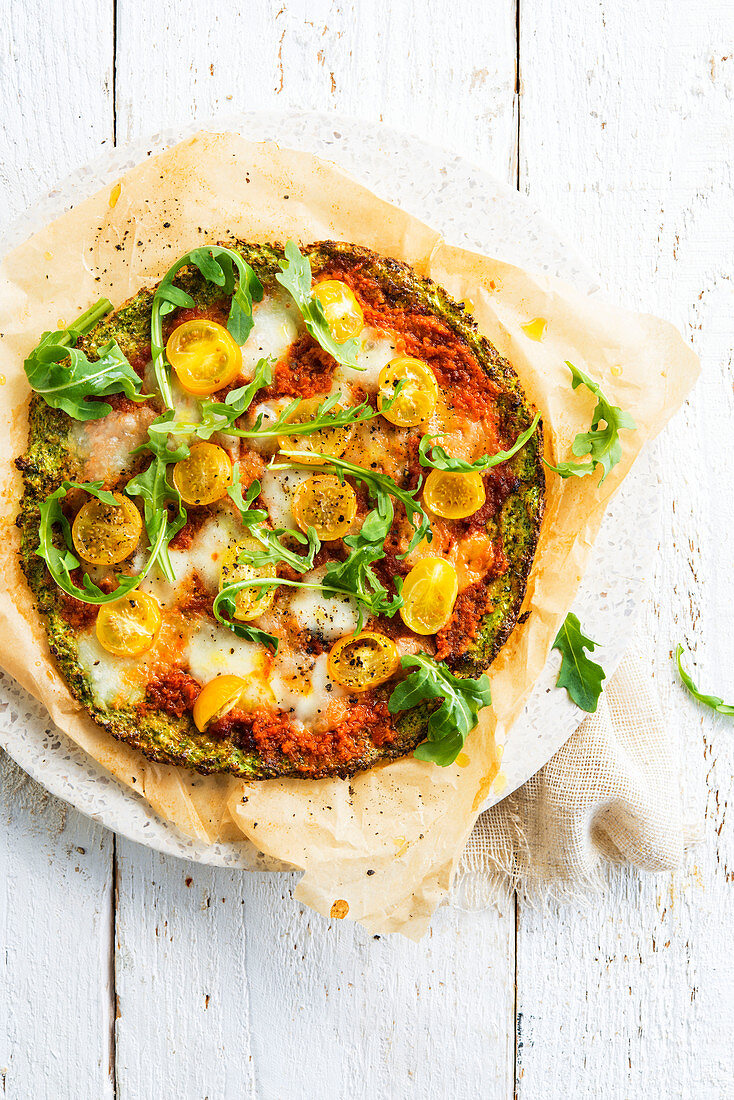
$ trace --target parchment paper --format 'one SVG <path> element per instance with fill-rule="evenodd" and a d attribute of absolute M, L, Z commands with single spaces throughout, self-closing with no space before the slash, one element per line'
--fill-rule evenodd
<path fill-rule="evenodd" d="M 608 502 L 645 442 L 658 432 L 681 403 L 698 372 L 697 359 L 672 326 L 653 317 L 631 314 L 578 294 L 569 286 L 445 244 L 437 232 L 376 196 L 333 165 L 308 154 L 248 142 L 237 136 L 202 133 L 124 174 L 119 183 L 80 204 L 8 255 L 0 266 L 0 526 L 0 564 L 6 587 L 0 594 L 0 664 L 49 709 L 53 721 L 121 781 L 143 794 L 156 811 L 184 832 L 206 842 L 238 839 L 250 846 L 253 867 L 290 865 L 305 870 L 296 894 L 320 913 L 357 920 L 374 932 L 399 931 L 418 939 L 448 889 L 455 866 L 498 769 L 499 750 L 544 664 L 559 625 L 572 602 Z M 409 263 L 447 288 L 456 299 L 469 299 L 481 329 L 513 365 L 544 419 L 546 455 L 552 462 L 567 458 L 575 434 L 588 429 L 595 399 L 584 389 L 572 392 L 566 358 L 598 380 L 608 397 L 633 415 L 638 430 L 622 433 L 624 458 L 600 487 L 597 476 L 565 481 L 548 474 L 546 512 L 525 603 L 531 617 L 515 630 L 491 670 L 493 707 L 484 711 L 459 764 L 443 769 L 408 757 L 358 775 L 351 780 L 245 782 L 229 777 L 200 777 L 179 768 L 155 766 L 99 729 L 70 696 L 51 659 L 43 629 L 17 564 L 19 538 L 14 522 L 22 483 L 11 462 L 26 446 L 28 389 L 21 363 L 43 330 L 67 322 L 103 294 L 117 305 L 163 274 L 176 257 L 195 245 L 236 238 L 283 241 L 291 235 L 302 242 L 331 238 L 363 244 Z M 547 322 L 542 342 L 530 341 L 520 326 L 538 316 Z"/>

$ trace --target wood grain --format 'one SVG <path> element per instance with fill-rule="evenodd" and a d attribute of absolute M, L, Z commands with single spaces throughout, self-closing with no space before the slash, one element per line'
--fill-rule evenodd
<path fill-rule="evenodd" d="M 112 1004 L 113 943 L 112 834 L 46 794 L 0 751 L 0 1096 L 16 1099 L 72 1096 L 81 1100 L 100 1100 L 113 1095 Z M 3 7 L 0 32 L 0 228 L 73 169 L 96 156 L 113 138 L 112 82 L 113 62 L 112 0 L 66 0 L 63 6 L 9 0 Z"/>
<path fill-rule="evenodd" d="M 187 865 L 119 840 L 115 882 L 110 835 L 42 793 L 5 759 L 0 768 L 0 1094 L 12 1097 L 233 1097 L 410 1096 L 555 1097 L 731 1096 L 734 979 L 730 947 L 734 841 L 727 800 L 734 768 L 732 726 L 693 705 L 676 684 L 669 653 L 680 636 L 692 647 L 701 685 L 734 698 L 734 634 L 729 627 L 732 560 L 731 450 L 734 223 L 730 152 L 734 135 L 734 14 L 729 0 L 707 0 L 694 8 L 667 0 L 600 0 L 595 6 L 547 0 L 472 0 L 449 6 L 438 0 L 252 0 L 247 4 L 182 5 L 175 2 L 9 0 L 0 26 L 0 219 L 9 217 L 110 143 L 218 112 L 267 108 L 332 110 L 390 124 L 470 157 L 524 188 L 595 265 L 612 298 L 668 316 L 689 335 L 703 359 L 704 376 L 664 443 L 664 520 L 644 625 L 652 635 L 661 699 L 690 761 L 689 789 L 706 810 L 706 838 L 687 871 L 657 879 L 615 873 L 608 894 L 585 909 L 567 906 L 534 912 L 504 908 L 478 913 L 441 910 L 426 942 L 374 939 L 348 923 L 323 920 L 292 901 L 293 876 L 255 875 Z M 519 160 L 517 142 L 516 49 L 520 58 Z"/>
<path fill-rule="evenodd" d="M 582 12 L 571 0 L 523 0 L 521 31 L 521 187 L 552 214 L 567 238 L 579 242 L 614 299 L 670 318 L 691 339 L 703 362 L 703 379 L 663 440 L 664 526 L 644 624 L 654 641 L 655 667 L 664 710 L 681 741 L 689 766 L 688 785 L 695 801 L 705 783 L 706 834 L 688 869 L 671 876 L 612 875 L 609 893 L 584 910 L 565 906 L 543 913 L 522 912 L 518 932 L 518 1096 L 532 1098 L 544 1093 L 552 1064 L 556 1079 L 578 1082 L 576 1095 L 648 1096 L 652 1081 L 659 1096 L 734 1096 L 729 1074 L 734 1018 L 734 970 L 730 950 L 734 830 L 726 815 L 734 758 L 731 725 L 692 703 L 678 684 L 670 653 L 679 639 L 692 646 L 707 688 L 734 696 L 734 635 L 728 622 L 732 575 L 731 529 L 734 507 L 730 490 L 734 458 L 720 443 L 730 436 L 734 407 L 731 381 L 734 298 L 730 281 L 734 251 L 734 188 L 728 154 L 734 135 L 734 14 L 729 3 L 708 3 L 692 8 L 663 0 L 640 5 L 602 3 Z"/>

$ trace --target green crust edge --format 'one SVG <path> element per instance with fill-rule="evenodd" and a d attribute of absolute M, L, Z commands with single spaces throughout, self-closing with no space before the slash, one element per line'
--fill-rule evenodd
<path fill-rule="evenodd" d="M 20 563 L 39 611 L 45 617 L 49 646 L 73 696 L 106 732 L 138 749 L 153 762 L 177 765 L 206 774 L 225 772 L 253 780 L 290 776 L 300 778 L 346 777 L 409 753 L 425 738 L 430 706 L 421 706 L 397 716 L 395 742 L 381 747 L 371 746 L 359 757 L 342 766 L 303 771 L 297 759 L 273 767 L 227 740 L 215 740 L 197 732 L 189 715 L 178 719 L 163 711 L 100 707 L 94 700 L 88 678 L 79 662 L 75 628 L 61 615 L 62 593 L 53 582 L 42 559 L 37 556 L 39 505 L 64 479 L 81 476 L 67 440 L 73 422 L 63 411 L 50 408 L 35 394 L 30 400 L 28 448 L 17 462 L 25 483 L 17 522 L 21 535 Z M 476 676 L 488 669 L 518 621 L 542 521 L 545 481 L 542 459 L 542 428 L 541 424 L 528 443 L 508 464 L 520 481 L 520 488 L 506 500 L 499 518 L 492 521 L 503 538 L 509 569 L 487 587 L 487 609 L 477 639 L 465 653 L 448 662 L 457 673 Z M 304 248 L 316 274 L 331 263 L 356 264 L 379 282 L 385 295 L 394 305 L 417 306 L 442 318 L 469 347 L 484 370 L 504 391 L 498 400 L 502 438 L 509 444 L 531 423 L 533 417 L 514 369 L 478 331 L 475 320 L 437 284 L 418 276 L 410 266 L 358 246 L 326 240 Z M 143 288 L 78 343 L 92 359 L 100 346 L 115 338 L 130 360 L 149 344 L 149 324 L 153 289 Z M 279 245 L 231 241 L 268 289 L 272 287 L 282 249 Z M 218 289 L 205 282 L 196 269 L 185 268 L 175 280 L 202 308 L 220 298 Z"/>

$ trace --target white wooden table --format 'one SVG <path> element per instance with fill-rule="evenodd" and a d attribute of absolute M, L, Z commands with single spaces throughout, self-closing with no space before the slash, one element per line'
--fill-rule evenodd
<path fill-rule="evenodd" d="M 393 125 L 468 156 L 533 196 L 567 238 L 580 246 L 615 300 L 671 318 L 703 357 L 703 379 L 664 439 L 664 526 L 645 618 L 655 642 L 657 677 L 669 721 L 687 748 L 693 790 L 706 810 L 705 837 L 689 869 L 668 877 L 615 876 L 608 895 L 587 909 L 440 911 L 424 943 L 373 937 L 345 922 L 327 922 L 292 901 L 293 876 L 248 874 L 183 864 L 116 837 L 49 797 L 3 757 L 0 828 L 0 1096 L 11 1098 L 147 1098 L 496 1097 L 734 1097 L 734 819 L 727 811 L 734 780 L 734 725 L 690 703 L 675 681 L 669 654 L 678 638 L 689 642 L 708 690 L 734 697 L 732 367 L 734 328 L 734 7 L 731 0 L 454 0 L 216 0 L 195 4 L 161 0 L 5 0 L 0 21 L 0 219 L 10 219 L 60 178 L 111 145 L 218 111 L 274 107 L 338 111 Z"/>

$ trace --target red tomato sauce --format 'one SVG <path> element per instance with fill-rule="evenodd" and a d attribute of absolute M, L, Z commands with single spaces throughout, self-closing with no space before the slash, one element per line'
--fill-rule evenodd
<path fill-rule="evenodd" d="M 208 728 L 208 733 L 213 737 L 230 739 L 246 750 L 257 751 L 266 766 L 277 768 L 284 756 L 304 774 L 317 773 L 325 768 L 346 766 L 363 755 L 372 745 L 379 746 L 391 743 L 396 736 L 385 702 L 380 700 L 373 703 L 359 703 L 350 708 L 347 716 L 334 728 L 318 733 L 303 727 L 287 715 L 265 711 L 247 712 L 234 709 Z"/>
<path fill-rule="evenodd" d="M 398 352 L 420 359 L 428 364 L 435 374 L 440 387 L 450 392 L 452 406 L 473 421 L 493 415 L 499 388 L 489 378 L 462 337 L 456 334 L 443 319 L 420 307 L 406 308 L 389 303 L 378 281 L 364 272 L 361 263 L 347 268 L 331 267 L 325 277 L 342 280 L 351 288 L 363 309 L 365 324 L 385 331 L 397 337 Z"/>

